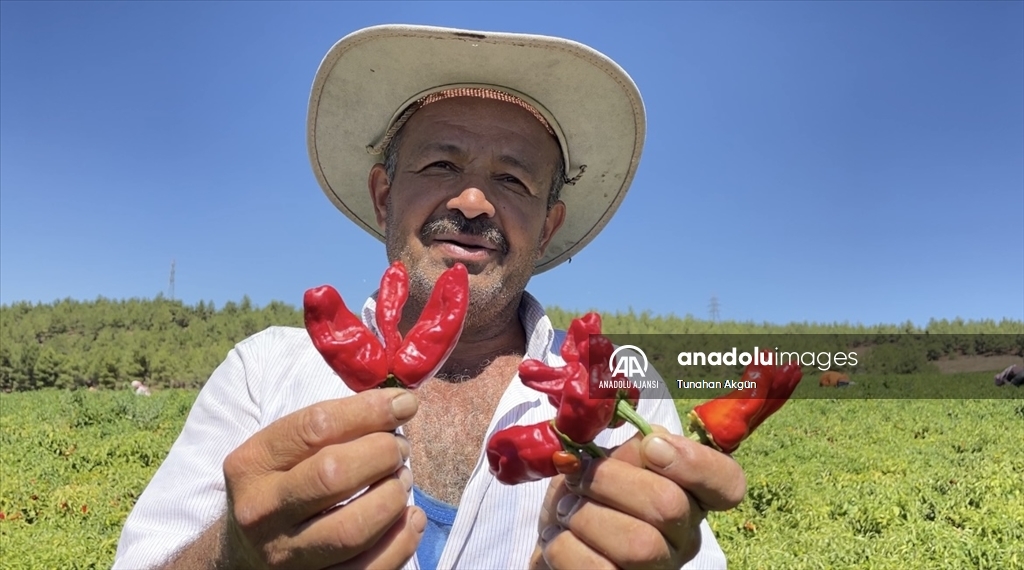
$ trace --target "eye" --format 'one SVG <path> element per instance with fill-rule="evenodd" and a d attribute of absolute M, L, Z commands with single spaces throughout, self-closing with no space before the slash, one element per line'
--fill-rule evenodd
<path fill-rule="evenodd" d="M 439 168 L 447 170 L 453 170 L 454 166 L 450 162 L 444 161 L 440 161 L 429 164 L 426 168 Z"/>
<path fill-rule="evenodd" d="M 519 179 L 514 176 L 510 175 L 503 175 L 498 177 L 499 181 L 507 183 L 514 184 L 525 187 L 525 185 Z"/>

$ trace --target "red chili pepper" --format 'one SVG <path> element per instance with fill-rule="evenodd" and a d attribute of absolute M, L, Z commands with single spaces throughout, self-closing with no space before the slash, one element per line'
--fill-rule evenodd
<path fill-rule="evenodd" d="M 347 307 L 334 287 L 324 286 L 308 290 L 304 297 L 304 314 L 305 324 L 315 347 L 324 357 L 328 364 L 353 391 L 359 392 L 380 386 L 392 377 L 410 390 L 415 388 L 434 375 L 454 349 L 463 328 L 469 300 L 468 273 L 464 265 L 457 263 L 440 276 L 417 322 L 403 340 L 398 327 L 409 290 L 408 275 L 401 262 L 396 261 L 384 272 L 377 301 L 376 321 L 384 340 L 383 344 Z"/>
<path fill-rule="evenodd" d="M 723 396 L 696 406 L 690 414 L 691 428 L 694 432 L 703 433 L 715 448 L 725 453 L 732 453 L 749 434 L 749 426 L 763 406 L 771 384 L 771 370 L 761 366 L 748 366 L 741 378 L 741 382 L 753 382 L 755 387 L 738 389 Z"/>
<path fill-rule="evenodd" d="M 395 260 L 383 274 L 377 297 L 375 315 L 377 326 L 382 336 L 388 363 L 395 363 L 395 356 L 402 342 L 402 337 L 398 327 L 401 320 L 403 309 L 409 294 L 409 277 L 403 263 Z"/>
<path fill-rule="evenodd" d="M 581 363 L 576 362 L 566 365 L 569 376 L 564 384 L 555 420 L 555 429 L 579 445 L 592 442 L 600 432 L 609 427 L 614 417 L 617 403 L 614 392 L 611 398 L 597 398 L 593 397 L 589 371 Z"/>
<path fill-rule="evenodd" d="M 498 431 L 489 439 L 486 449 L 490 472 L 502 483 L 512 485 L 533 481 L 555 476 L 557 472 L 553 457 L 555 453 L 563 451 L 562 443 L 549 421 L 527 426 L 514 426 Z"/>
<path fill-rule="evenodd" d="M 307 290 L 304 296 L 304 316 L 305 326 L 316 348 L 330 366 L 353 391 L 360 392 L 376 387 L 387 377 L 388 365 L 385 350 L 378 338 L 347 308 L 339 293 L 332 286 L 327 285 Z"/>
<path fill-rule="evenodd" d="M 571 362 L 562 367 L 550 367 L 536 360 L 524 361 L 519 371 L 521 381 L 527 386 L 548 395 L 550 403 L 557 408 L 555 423 L 555 428 L 574 442 L 581 444 L 590 443 L 602 431 L 607 428 L 614 415 L 616 403 L 615 399 L 593 398 L 589 375 L 586 368 L 580 362 Z"/>
<path fill-rule="evenodd" d="M 392 361 L 390 371 L 409 389 L 415 388 L 433 376 L 441 367 L 453 351 L 462 332 L 469 302 L 468 270 L 462 263 L 456 263 L 440 276 L 417 322 L 408 333 Z"/>
<path fill-rule="evenodd" d="M 557 409 L 555 416 L 555 428 L 573 442 L 582 444 L 592 442 L 604 429 L 609 427 L 615 415 L 616 391 L 610 390 L 611 397 L 603 398 L 594 397 L 595 391 L 586 367 L 581 362 L 570 362 L 563 366 L 553 367 L 532 359 L 528 365 L 519 367 L 519 379 L 528 387 L 547 394 L 550 401 Z"/>
<path fill-rule="evenodd" d="M 764 421 L 784 405 L 790 397 L 802 378 L 802 370 L 797 362 L 776 368 L 766 402 L 751 424 L 749 429 L 751 433 Z"/>
<path fill-rule="evenodd" d="M 639 388 L 634 385 L 622 374 L 613 375 L 614 368 L 610 363 L 611 356 L 614 351 L 614 347 L 610 340 L 603 336 L 590 336 L 587 349 L 588 359 L 587 363 L 590 373 L 591 398 L 618 400 L 625 400 L 635 410 L 638 406 L 641 393 Z M 620 427 L 626 423 L 625 418 L 619 417 L 608 427 L 615 428 Z M 602 386 L 623 385 L 629 386 L 625 388 L 602 388 Z"/>
<path fill-rule="evenodd" d="M 538 360 L 528 359 L 521 363 L 518 370 L 520 379 L 525 386 L 548 395 L 549 401 L 553 407 L 558 408 L 561 401 L 561 394 L 565 384 L 572 371 L 567 367 L 551 367 Z"/>
<path fill-rule="evenodd" d="M 803 376 L 798 364 L 783 367 L 759 365 L 750 365 L 745 369 L 741 382 L 753 382 L 754 388 L 741 388 L 723 396 L 697 406 L 689 413 L 690 429 L 721 452 L 730 454 L 737 450 L 742 442 L 765 420 L 786 402 Z"/>
<path fill-rule="evenodd" d="M 611 342 L 602 336 L 590 336 L 601 334 L 601 322 L 599 313 L 593 312 L 572 320 L 560 350 L 565 364 L 579 363 L 592 372 L 600 368 L 596 361 L 592 364 L 590 358 L 590 344 L 600 342 L 602 347 L 607 345 L 607 354 L 602 353 L 604 368 L 613 349 Z M 529 359 L 520 363 L 519 374 L 524 385 L 549 395 L 549 401 L 557 408 L 560 404 L 562 391 L 566 381 L 575 374 L 566 367 L 552 367 L 539 360 Z M 607 378 L 611 377 L 610 370 Z"/>
<path fill-rule="evenodd" d="M 610 380 L 627 380 L 623 375 L 613 376 L 614 367 L 609 367 L 611 356 L 614 351 L 614 346 L 608 338 L 602 335 L 602 321 L 599 313 L 591 312 L 571 322 L 565 341 L 562 346 L 562 356 L 567 362 L 573 359 L 582 363 L 590 370 L 591 377 L 592 397 L 626 399 L 635 410 L 639 402 L 640 389 L 632 385 L 628 388 L 602 389 L 602 385 L 607 386 Z M 626 421 L 620 418 L 612 427 L 621 427 Z M 574 347 L 566 353 L 566 346 Z"/>
<path fill-rule="evenodd" d="M 598 335 L 602 334 L 601 325 L 601 316 L 595 312 L 591 312 L 572 320 L 560 350 L 563 359 L 567 362 L 579 361 L 589 365 L 589 349 L 590 335 Z"/>
<path fill-rule="evenodd" d="M 640 390 L 634 386 L 627 388 L 607 388 L 612 380 L 625 380 L 625 376 L 613 376 L 609 363 L 614 347 L 610 340 L 601 335 L 601 321 L 599 313 L 591 312 L 571 322 L 561 349 L 562 357 L 568 363 L 562 367 L 551 367 L 537 360 L 526 360 L 519 366 L 519 376 L 524 385 L 547 394 L 552 405 L 557 408 L 556 429 L 577 443 L 589 443 L 606 427 L 616 428 L 625 424 L 626 420 L 615 415 L 617 401 L 624 398 L 634 410 L 639 402 Z M 601 424 L 602 419 L 610 423 Z"/>

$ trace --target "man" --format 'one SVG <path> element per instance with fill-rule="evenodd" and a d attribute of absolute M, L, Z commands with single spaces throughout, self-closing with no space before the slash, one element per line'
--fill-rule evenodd
<path fill-rule="evenodd" d="M 401 259 L 410 272 L 411 290 L 401 329 L 407 331 L 421 310 L 438 275 L 457 261 L 470 270 L 470 309 L 460 342 L 437 376 L 414 393 L 386 388 L 353 394 L 327 367 L 302 329 L 271 328 L 238 344 L 205 385 L 179 438 L 125 524 L 114 568 L 164 567 L 315 568 L 338 567 L 477 568 L 649 568 L 724 568 L 725 559 L 704 519 L 706 511 L 733 508 L 746 492 L 743 472 L 731 458 L 682 438 L 678 415 L 666 393 L 646 393 L 638 412 L 665 429 L 644 439 L 625 428 L 604 431 L 596 443 L 612 450 L 610 459 L 590 462 L 576 475 L 514 486 L 501 485 L 489 473 L 481 449 L 495 430 L 547 420 L 555 415 L 546 397 L 521 385 L 516 368 L 525 357 L 561 366 L 556 335 L 539 302 L 524 291 L 531 276 L 563 262 L 592 240 L 612 215 L 628 189 L 639 160 L 645 129 L 643 105 L 632 81 L 613 61 L 585 46 L 556 38 L 404 26 L 380 26 L 359 31 L 339 41 L 325 57 L 313 83 L 308 122 L 308 144 L 314 172 L 327 196 L 344 214 L 385 243 L 389 260 Z M 364 322 L 375 331 L 372 296 L 361 310 Z"/>

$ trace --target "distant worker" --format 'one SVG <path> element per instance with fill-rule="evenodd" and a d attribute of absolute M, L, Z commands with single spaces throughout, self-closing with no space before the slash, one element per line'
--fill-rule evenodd
<path fill-rule="evenodd" d="M 137 380 L 131 383 L 132 388 L 134 388 L 136 395 L 150 396 L 151 394 L 150 389 L 141 382 Z"/>
<path fill-rule="evenodd" d="M 1010 384 L 1016 387 L 1024 386 L 1024 367 L 1017 365 L 1011 365 L 995 376 L 995 386 L 1001 386 L 1005 384 Z"/>
<path fill-rule="evenodd" d="M 819 387 L 843 387 L 849 385 L 850 383 L 849 377 L 845 374 L 833 371 L 828 371 L 823 373 L 819 381 Z"/>

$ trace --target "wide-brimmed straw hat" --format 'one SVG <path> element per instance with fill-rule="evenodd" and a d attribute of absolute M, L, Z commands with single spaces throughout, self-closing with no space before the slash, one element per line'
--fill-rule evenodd
<path fill-rule="evenodd" d="M 645 138 L 646 120 L 641 94 L 628 74 L 612 60 L 588 46 L 566 39 L 536 35 L 488 32 L 410 25 L 385 25 L 362 29 L 343 38 L 330 49 L 317 71 L 310 98 L 307 125 L 307 143 L 313 170 L 321 188 L 334 205 L 367 232 L 383 241 L 367 185 L 369 169 L 384 158 L 381 154 L 394 128 L 424 97 L 454 88 L 479 89 L 506 94 L 538 112 L 560 144 L 565 161 L 567 182 L 560 196 L 566 207 L 565 221 L 534 268 L 536 274 L 551 269 L 577 253 L 604 228 L 626 195 L 637 169 Z"/>

